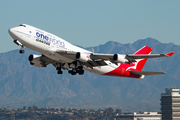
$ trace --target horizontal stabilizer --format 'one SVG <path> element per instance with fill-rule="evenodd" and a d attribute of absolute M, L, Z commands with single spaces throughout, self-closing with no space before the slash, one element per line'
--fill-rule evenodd
<path fill-rule="evenodd" d="M 131 73 L 138 75 L 154 75 L 163 74 L 167 74 L 164 72 L 156 72 L 142 71 L 128 71 Z"/>
<path fill-rule="evenodd" d="M 168 56 L 172 56 L 174 53 L 175 52 L 171 52 L 166 54 Z"/>

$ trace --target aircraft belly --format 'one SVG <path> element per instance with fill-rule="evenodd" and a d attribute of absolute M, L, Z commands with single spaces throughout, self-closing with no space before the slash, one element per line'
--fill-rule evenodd
<path fill-rule="evenodd" d="M 126 77 L 139 78 L 142 76 L 138 75 L 130 74 L 128 70 L 127 72 L 123 67 L 122 69 L 117 67 L 115 69 L 115 66 L 107 65 L 108 66 L 94 67 L 92 68 L 94 69 L 89 68 L 85 68 L 85 70 L 86 70 L 93 73 L 101 75 L 112 76 Z"/>
<path fill-rule="evenodd" d="M 85 67 L 84 69 L 90 72 L 92 72 L 96 74 L 100 74 L 101 75 L 109 72 L 115 69 L 115 68 L 112 67 L 108 65 L 106 66 L 97 67 L 93 67 L 93 69 L 92 69 L 88 67 L 89 68 Z"/>

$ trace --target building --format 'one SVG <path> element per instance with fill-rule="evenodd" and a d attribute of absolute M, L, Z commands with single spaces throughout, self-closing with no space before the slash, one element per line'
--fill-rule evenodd
<path fill-rule="evenodd" d="M 120 115 L 117 117 L 116 116 L 117 120 L 161 120 L 161 114 L 159 114 L 156 112 L 143 112 L 142 114 L 138 114 L 135 112 L 131 113 L 124 113 Z"/>
<path fill-rule="evenodd" d="M 161 96 L 161 108 L 162 116 L 162 120 L 180 120 L 180 98 L 179 89 L 175 88 L 166 88 L 165 91 L 167 93 L 162 93 Z"/>

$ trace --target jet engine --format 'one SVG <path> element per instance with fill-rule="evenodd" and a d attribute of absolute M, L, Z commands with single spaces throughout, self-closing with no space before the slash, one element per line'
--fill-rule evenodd
<path fill-rule="evenodd" d="M 86 62 L 89 60 L 92 60 L 88 57 L 90 56 L 84 53 L 78 52 L 77 52 L 75 56 L 75 58 L 81 61 Z"/>
<path fill-rule="evenodd" d="M 125 63 L 129 61 L 125 58 L 125 55 L 115 54 L 113 56 L 113 61 L 115 61 L 117 63 Z"/>
<path fill-rule="evenodd" d="M 43 67 L 43 65 L 41 59 L 41 57 L 43 56 L 39 55 L 32 54 L 28 56 L 30 57 L 28 58 L 30 62 L 30 64 L 36 67 Z"/>

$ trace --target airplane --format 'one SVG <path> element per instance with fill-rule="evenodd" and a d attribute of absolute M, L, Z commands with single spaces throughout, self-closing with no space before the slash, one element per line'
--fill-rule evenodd
<path fill-rule="evenodd" d="M 101 75 L 121 77 L 138 78 L 143 79 L 146 75 L 150 75 L 167 74 L 164 72 L 156 72 L 142 71 L 143 68 L 148 58 L 167 57 L 173 56 L 174 52 L 172 52 L 165 54 L 150 54 L 153 48 L 146 46 L 143 47 L 134 53 L 132 54 L 109 54 L 95 53 L 76 46 L 72 44 L 57 36 L 45 31 L 29 25 L 25 24 L 20 24 L 19 26 L 11 28 L 8 31 L 13 40 L 14 43 L 22 47 L 19 51 L 21 54 L 25 52 L 23 48 L 26 47 L 42 54 L 40 55 L 33 54 L 29 55 L 29 60 L 30 64 L 36 67 L 45 67 L 49 64 L 51 64 L 57 69 L 57 74 L 63 74 L 62 68 L 64 70 L 68 70 L 68 73 L 72 75 L 77 75 L 75 74 L 83 75 L 85 70 L 97 74 Z"/>

